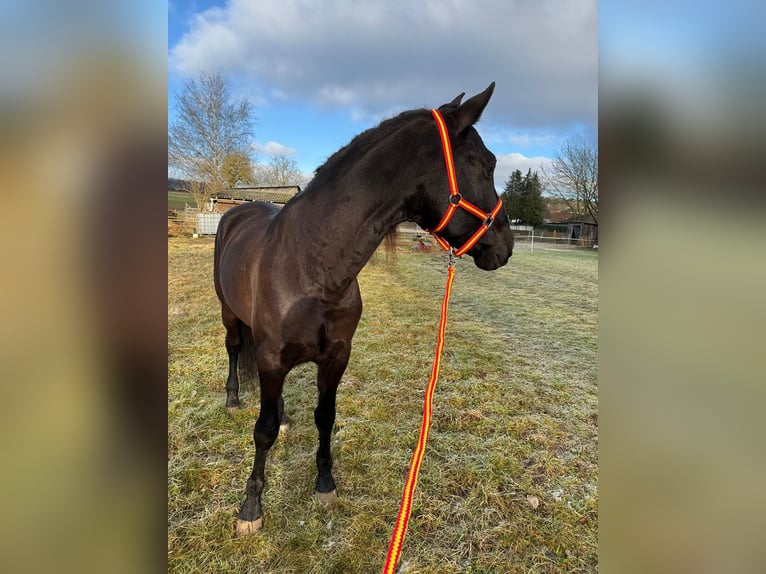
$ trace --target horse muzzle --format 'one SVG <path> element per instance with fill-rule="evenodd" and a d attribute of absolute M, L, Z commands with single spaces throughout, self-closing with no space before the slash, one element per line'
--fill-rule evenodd
<path fill-rule="evenodd" d="M 468 254 L 473 257 L 475 265 L 483 270 L 490 271 L 495 270 L 505 265 L 512 255 L 514 244 L 514 238 L 511 230 L 508 228 L 497 234 L 492 234 L 494 241 L 486 243 L 482 242 L 478 243 Z"/>

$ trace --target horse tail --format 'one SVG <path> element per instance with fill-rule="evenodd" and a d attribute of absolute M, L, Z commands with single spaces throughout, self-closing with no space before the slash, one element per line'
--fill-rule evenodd
<path fill-rule="evenodd" d="M 222 245 L 222 227 L 220 221 L 216 232 L 214 246 L 213 269 L 213 276 L 215 289 L 219 298 L 223 303 L 223 296 L 220 287 L 219 269 L 220 265 L 220 260 Z"/>
<path fill-rule="evenodd" d="M 239 320 L 240 338 L 241 345 L 237 363 L 238 369 L 238 378 L 241 386 L 253 391 L 257 380 L 256 347 L 251 328 L 243 322 Z"/>

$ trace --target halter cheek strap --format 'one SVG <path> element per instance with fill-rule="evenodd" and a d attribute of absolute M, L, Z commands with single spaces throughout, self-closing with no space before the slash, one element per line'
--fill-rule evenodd
<path fill-rule="evenodd" d="M 484 211 L 462 197 L 458 190 L 453 157 L 449 138 L 445 122 L 440 112 L 435 109 L 431 111 L 439 130 L 450 189 L 450 204 L 439 223 L 434 227 L 427 230 L 444 250 L 453 252 L 455 256 L 460 257 L 474 246 L 490 227 L 502 208 L 502 202 L 499 197 L 497 203 L 490 213 Z M 477 230 L 459 249 L 455 249 L 439 234 L 447 227 L 458 207 L 482 220 L 482 224 Z"/>

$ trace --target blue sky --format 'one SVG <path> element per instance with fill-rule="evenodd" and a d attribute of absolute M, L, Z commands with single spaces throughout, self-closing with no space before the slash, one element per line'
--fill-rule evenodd
<path fill-rule="evenodd" d="M 478 128 L 488 147 L 497 155 L 496 184 L 499 190 L 512 170 L 545 167 L 556 149 L 569 138 L 597 138 L 598 21 L 596 0 L 422 0 L 359 1 L 335 0 L 171 0 L 168 7 L 169 121 L 174 121 L 174 98 L 184 79 L 206 70 L 219 70 L 229 79 L 236 95 L 248 97 L 255 106 L 256 123 L 254 149 L 261 157 L 276 150 L 289 154 L 307 175 L 356 134 L 405 109 L 435 107 L 466 91 L 466 98 L 485 89 L 492 80 L 498 85 Z"/>

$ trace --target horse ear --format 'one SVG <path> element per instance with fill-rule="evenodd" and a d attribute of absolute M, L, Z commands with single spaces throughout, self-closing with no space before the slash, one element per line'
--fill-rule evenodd
<path fill-rule="evenodd" d="M 450 102 L 442 105 L 437 109 L 442 113 L 448 113 L 459 107 L 465 92 L 460 94 Z"/>
<path fill-rule="evenodd" d="M 454 106 L 459 106 L 466 92 L 462 92 L 455 98 L 451 101 L 449 105 Z"/>
<path fill-rule="evenodd" d="M 457 132 L 460 133 L 473 125 L 478 121 L 492 94 L 496 83 L 493 81 L 486 90 L 470 98 L 453 112 L 452 116 L 456 122 Z"/>

